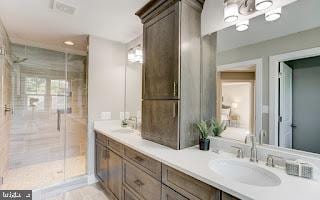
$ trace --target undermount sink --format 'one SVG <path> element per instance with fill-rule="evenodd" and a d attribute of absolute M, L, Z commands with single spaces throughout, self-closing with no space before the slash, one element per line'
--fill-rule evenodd
<path fill-rule="evenodd" d="M 116 133 L 122 133 L 123 134 L 132 133 L 135 131 L 133 129 L 123 128 L 119 129 L 116 129 L 111 131 L 111 132 Z"/>
<path fill-rule="evenodd" d="M 218 159 L 216 160 L 212 160 L 209 164 L 209 168 L 218 174 L 227 178 L 229 178 L 242 183 L 250 185 L 267 187 L 276 186 L 281 184 L 281 179 L 275 174 L 263 168 L 251 163 L 244 161 L 237 160 L 231 159 Z"/>

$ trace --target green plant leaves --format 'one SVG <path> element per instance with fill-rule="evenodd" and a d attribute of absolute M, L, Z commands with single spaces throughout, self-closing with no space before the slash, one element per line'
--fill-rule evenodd
<path fill-rule="evenodd" d="M 201 120 L 201 121 L 195 124 L 197 129 L 198 129 L 200 133 L 200 137 L 204 139 L 206 139 L 210 134 L 216 136 L 220 136 L 220 135 L 226 128 L 226 124 L 224 121 L 220 123 L 218 120 L 214 119 L 213 119 L 209 121 L 207 121 Z"/>

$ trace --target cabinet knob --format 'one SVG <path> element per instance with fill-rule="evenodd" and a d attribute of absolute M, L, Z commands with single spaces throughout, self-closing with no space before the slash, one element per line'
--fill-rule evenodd
<path fill-rule="evenodd" d="M 175 101 L 173 104 L 173 109 L 172 107 L 173 110 L 172 117 L 175 118 L 177 114 L 176 111 L 177 113 L 177 108 L 176 107 L 177 103 Z"/>

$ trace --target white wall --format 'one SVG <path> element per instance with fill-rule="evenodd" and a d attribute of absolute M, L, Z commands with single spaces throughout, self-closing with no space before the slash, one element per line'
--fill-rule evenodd
<path fill-rule="evenodd" d="M 120 112 L 124 112 L 125 73 L 125 69 L 127 52 L 127 48 L 125 44 L 104 39 L 92 36 L 89 36 L 89 44 L 88 89 L 88 164 L 88 173 L 94 180 L 94 145 L 93 122 L 95 120 L 99 120 L 102 112 L 111 112 L 111 119 L 116 120 L 120 120 Z"/>

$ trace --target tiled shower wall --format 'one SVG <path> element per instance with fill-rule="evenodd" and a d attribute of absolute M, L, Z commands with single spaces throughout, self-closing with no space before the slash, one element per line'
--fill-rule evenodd
<path fill-rule="evenodd" d="M 57 160 L 63 160 L 65 157 L 86 156 L 87 106 L 86 57 L 75 55 L 68 55 L 66 64 L 66 54 L 34 47 L 27 47 L 20 45 L 12 44 L 12 53 L 17 60 L 27 58 L 24 62 L 15 63 L 12 75 L 13 83 L 13 100 L 14 112 L 10 138 L 10 151 L 9 168 L 17 168 L 40 163 Z M 60 130 L 58 130 L 58 109 L 65 109 L 65 107 L 71 108 L 72 113 L 60 113 Z"/>
<path fill-rule="evenodd" d="M 10 103 L 11 93 L 11 77 L 10 73 L 11 71 L 11 67 L 9 58 L 10 52 L 10 43 L 9 38 L 6 32 L 5 28 L 0 19 L 0 48 L 5 50 L 7 52 L 3 55 L 2 53 L 0 56 L 0 143 L 0 185 L 2 180 L 1 177 L 5 177 L 4 176 L 8 168 L 9 139 L 10 124 L 11 112 L 5 112 L 5 104 L 9 108 L 11 107 Z"/>

